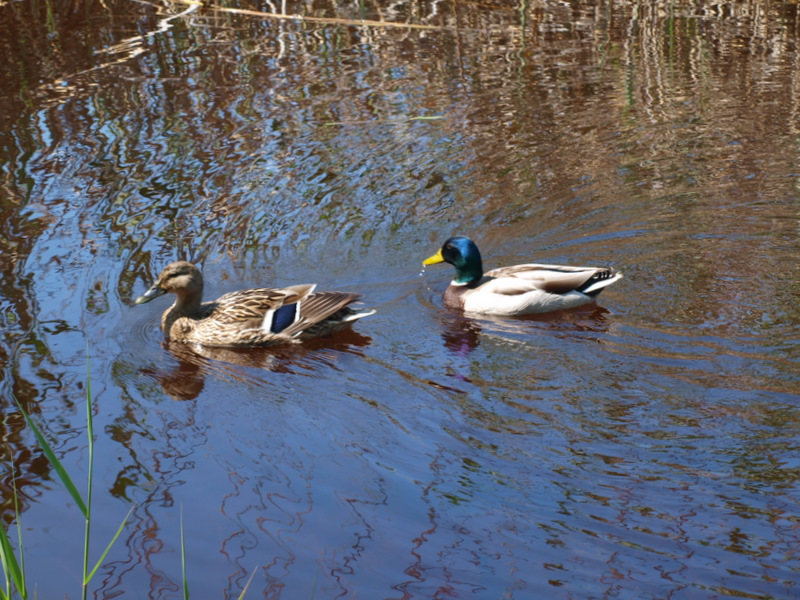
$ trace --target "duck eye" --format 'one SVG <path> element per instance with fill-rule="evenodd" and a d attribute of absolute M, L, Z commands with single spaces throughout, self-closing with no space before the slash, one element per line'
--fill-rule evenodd
<path fill-rule="evenodd" d="M 448 243 L 448 244 L 445 245 L 445 247 L 447 250 L 451 250 L 453 249 L 453 245 Z"/>

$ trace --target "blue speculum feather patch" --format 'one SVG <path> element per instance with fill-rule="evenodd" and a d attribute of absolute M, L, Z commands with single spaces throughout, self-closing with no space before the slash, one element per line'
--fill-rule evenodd
<path fill-rule="evenodd" d="M 294 323 L 298 308 L 298 304 L 294 303 L 278 308 L 273 314 L 271 329 L 272 333 L 279 333 Z"/>

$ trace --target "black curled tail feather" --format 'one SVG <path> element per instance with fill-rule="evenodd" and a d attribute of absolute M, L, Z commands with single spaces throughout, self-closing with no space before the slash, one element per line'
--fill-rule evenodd
<path fill-rule="evenodd" d="M 607 280 L 614 278 L 617 274 L 613 268 L 605 268 L 601 269 L 598 269 L 589 279 L 575 290 L 592 297 L 596 296 L 607 286 L 599 286 L 594 289 L 590 289 L 598 283 Z"/>

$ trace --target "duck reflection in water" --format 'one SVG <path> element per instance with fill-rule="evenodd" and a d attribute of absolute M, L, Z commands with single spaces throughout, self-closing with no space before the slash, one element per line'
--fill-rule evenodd
<path fill-rule="evenodd" d="M 478 347 L 480 343 L 480 335 L 483 329 L 479 323 L 475 320 L 469 319 L 459 315 L 454 315 L 444 319 L 442 324 L 443 328 L 442 335 L 445 347 L 454 354 L 460 356 L 466 356 Z"/>
<path fill-rule="evenodd" d="M 471 318 L 452 311 L 442 320 L 442 338 L 447 349 L 454 354 L 462 357 L 468 355 L 480 345 L 483 337 L 490 336 L 501 336 L 509 334 L 530 334 L 534 329 L 554 331 L 591 332 L 599 333 L 607 331 L 609 310 L 596 304 L 543 314 L 536 314 L 502 318 L 487 316 Z"/>
<path fill-rule="evenodd" d="M 331 336 L 309 340 L 300 345 L 245 348 L 224 348 L 170 341 L 163 342 L 162 346 L 177 362 L 172 368 L 147 370 L 146 373 L 156 379 L 167 394 L 174 400 L 193 400 L 203 391 L 206 377 L 219 377 L 254 383 L 258 383 L 257 378 L 246 369 L 264 369 L 277 373 L 294 373 L 298 367 L 306 371 L 335 364 L 341 355 L 346 353 L 364 356 L 360 349 L 371 344 L 373 339 L 349 329 Z"/>

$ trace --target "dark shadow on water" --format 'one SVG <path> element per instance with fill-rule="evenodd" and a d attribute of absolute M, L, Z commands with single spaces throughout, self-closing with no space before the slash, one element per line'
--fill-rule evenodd
<path fill-rule="evenodd" d="M 242 368 L 253 369 L 263 369 L 277 373 L 295 373 L 300 370 L 312 371 L 320 367 L 333 365 L 343 353 L 362 355 L 361 349 L 371 344 L 373 338 L 348 330 L 332 336 L 307 340 L 298 344 L 250 348 L 220 348 L 166 341 L 161 345 L 177 362 L 170 368 L 159 368 L 142 370 L 148 375 L 156 379 L 168 395 L 175 400 L 193 400 L 203 391 L 207 375 L 218 374 L 240 380 L 252 380 L 252 376 L 247 374 Z"/>
<path fill-rule="evenodd" d="M 487 334 L 506 334 L 531 335 L 543 330 L 552 331 L 571 331 L 595 333 L 602 333 L 608 331 L 610 310 L 594 304 L 563 311 L 512 317 L 472 316 L 445 309 L 447 314 L 442 320 L 442 337 L 446 348 L 455 355 L 466 356 L 480 345 L 482 337 Z"/>

